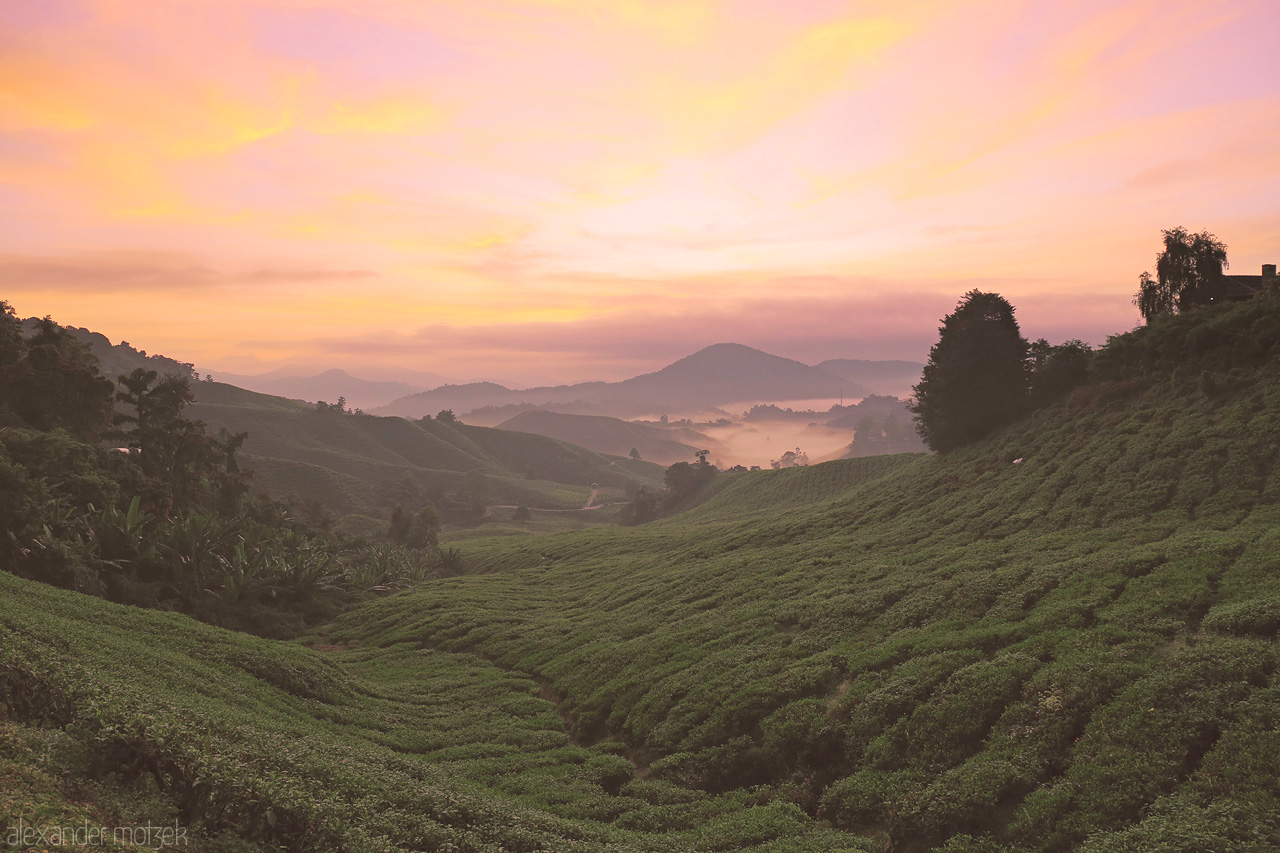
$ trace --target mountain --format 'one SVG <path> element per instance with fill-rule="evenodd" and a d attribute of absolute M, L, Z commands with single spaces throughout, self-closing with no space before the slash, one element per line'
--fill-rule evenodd
<path fill-rule="evenodd" d="M 854 359 L 834 359 L 821 362 L 816 367 L 840 377 L 865 389 L 866 393 L 908 396 L 912 387 L 919 382 L 925 364 L 909 361 L 893 360 L 881 361 Z"/>
<path fill-rule="evenodd" d="M 278 371 L 251 376 L 218 372 L 212 374 L 217 381 L 266 394 L 314 402 L 319 401 L 334 402 L 340 397 L 344 397 L 348 406 L 354 408 L 372 408 L 410 394 L 418 393 L 437 384 L 442 384 L 447 380 L 433 374 L 422 374 L 424 381 L 417 385 L 399 381 L 377 381 L 358 378 L 341 369 L 331 369 L 312 376 L 282 374 Z"/>
<path fill-rule="evenodd" d="M 617 382 L 594 382 L 516 390 L 488 383 L 444 387 L 405 397 L 374 410 L 376 414 L 418 417 L 450 408 L 460 415 L 475 408 L 527 404 L 554 409 L 555 404 L 590 404 L 600 414 L 628 417 L 665 413 L 705 412 L 729 403 L 775 402 L 863 395 L 862 387 L 827 371 L 738 344 L 727 343 L 710 346 L 657 371 Z M 580 414 L 585 406 L 575 405 Z"/>
<path fill-rule="evenodd" d="M 642 459 L 664 465 L 682 461 L 692 461 L 697 450 L 711 448 L 714 443 L 712 439 L 692 429 L 684 427 L 665 428 L 632 423 L 613 417 L 567 414 L 535 410 L 522 413 L 498 425 L 498 429 L 543 435 L 603 453 L 626 457 L 633 448 L 639 452 Z"/>
<path fill-rule="evenodd" d="M 322 411 L 311 405 L 215 382 L 193 382 L 196 399 L 189 416 L 205 422 L 214 434 L 224 427 L 233 433 L 248 432 L 240 456 L 244 468 L 253 470 L 253 488 L 280 498 L 289 494 L 317 502 L 338 516 L 358 514 L 384 518 L 397 503 L 408 503 L 410 495 L 430 497 L 443 505 L 470 472 L 482 472 L 489 481 L 495 503 L 564 509 L 582 507 L 594 482 L 602 486 L 601 500 L 620 500 L 637 485 L 661 483 L 663 468 L 650 462 L 610 457 L 548 437 L 431 420 L 419 421 Z"/>

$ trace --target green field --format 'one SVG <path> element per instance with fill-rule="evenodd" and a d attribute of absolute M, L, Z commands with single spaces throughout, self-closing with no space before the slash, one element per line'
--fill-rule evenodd
<path fill-rule="evenodd" d="M 0 704 L 19 727 L 15 743 L 50 725 L 87 753 L 72 774 L 98 781 L 106 768 L 136 767 L 111 783 L 137 801 L 162 798 L 205 832 L 304 850 L 633 850 L 1260 851 L 1280 848 L 1280 476 L 1280 303 L 1264 300 L 1169 318 L 1117 340 L 1096 359 L 1091 383 L 982 442 L 949 454 L 858 458 L 798 469 L 718 475 L 683 511 L 638 528 L 601 526 L 530 536 L 504 512 L 464 534 L 468 573 L 366 603 L 299 645 L 252 639 L 167 614 L 138 611 L 0 575 Z M 69 807 L 61 789 L 10 809 Z"/>

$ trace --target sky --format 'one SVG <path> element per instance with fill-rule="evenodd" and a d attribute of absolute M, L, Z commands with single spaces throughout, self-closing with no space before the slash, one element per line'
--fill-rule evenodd
<path fill-rule="evenodd" d="M 830 358 L 925 359 L 942 318 L 969 289 L 995 290 L 1013 302 L 1026 337 L 1100 343 L 1140 321 L 1130 299 L 1169 227 L 1211 230 L 1228 245 L 1232 273 L 1252 273 L 1280 259 L 1280 10 L 1275 0 L 985 0 L 443 0 L 0 0 L 0 293 L 22 316 L 47 315 L 212 370 L 258 373 L 284 365 L 345 369 L 374 379 L 400 368 L 525 383 L 617 378 L 654 369 L 707 345 L 731 340 L 811 363 Z"/>

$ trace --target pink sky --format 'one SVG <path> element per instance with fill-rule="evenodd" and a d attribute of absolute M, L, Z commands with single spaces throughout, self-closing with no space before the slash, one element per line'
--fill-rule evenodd
<path fill-rule="evenodd" d="M 255 372 L 293 361 L 376 376 L 379 366 L 413 367 L 463 379 L 612 379 L 655 368 L 708 344 L 732 340 L 810 362 L 836 357 L 924 359 L 942 315 L 971 287 L 1001 292 L 1017 306 L 1025 335 L 1098 342 L 1138 322 L 1129 298 L 1158 248 L 1161 228 L 1211 229 L 1228 244 L 1234 273 L 1280 259 L 1280 7 L 1274 0 L 1117 2 L 700 0 L 0 0 L 0 292 L 23 316 L 44 314 L 209 368 Z"/>

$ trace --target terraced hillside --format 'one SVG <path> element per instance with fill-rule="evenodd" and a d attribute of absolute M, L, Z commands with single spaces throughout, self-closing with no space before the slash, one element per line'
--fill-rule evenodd
<path fill-rule="evenodd" d="M 648 776 L 711 792 L 755 786 L 851 833 L 896 849 L 984 850 L 995 844 L 1030 850 L 1266 849 L 1280 843 L 1278 631 L 1280 624 L 1280 333 L 1275 301 L 1177 318 L 1116 341 L 1098 363 L 1099 381 L 983 443 L 945 457 L 846 460 L 803 470 L 719 476 L 702 506 L 638 529 L 592 531 L 476 549 L 492 573 L 385 600 L 343 619 L 333 636 L 366 649 L 411 645 L 477 656 L 550 683 L 582 739 L 626 742 Z"/>
<path fill-rule="evenodd" d="M 195 383 L 197 401 L 191 412 L 215 431 L 222 427 L 250 434 L 242 449 L 246 467 L 254 470 L 254 487 L 280 497 L 290 493 L 316 499 L 337 514 L 383 515 L 396 502 L 395 491 L 406 480 L 424 491 L 450 492 L 458 488 L 467 472 L 479 471 L 490 481 L 494 502 L 564 509 L 582 507 L 590 494 L 593 481 L 602 487 L 600 500 L 622 500 L 628 486 L 661 483 L 662 467 L 623 457 L 610 457 L 545 437 L 429 420 L 412 422 L 400 418 L 347 415 L 318 411 L 312 406 L 219 383 Z"/>
<path fill-rule="evenodd" d="M 476 540 L 467 556 L 486 573 L 445 579 L 350 611 L 304 648 L 234 635 L 170 614 L 144 613 L 0 576 L 0 708 L 27 729 L 44 720 L 84 752 L 86 766 L 124 768 L 125 794 L 162 790 L 185 820 L 250 841 L 308 850 L 717 850 L 1061 851 L 1266 850 L 1280 848 L 1280 646 L 1280 301 L 1265 299 L 1163 320 L 1115 341 L 1094 361 L 1095 381 L 985 441 L 949 455 L 858 458 L 801 469 L 717 475 L 686 511 L 638 528 L 603 527 L 542 537 Z"/>
<path fill-rule="evenodd" d="M 680 851 L 754 847 L 805 851 L 856 850 L 840 833 L 819 828 L 794 806 L 764 803 L 748 792 L 714 796 L 657 781 L 634 781 L 623 744 L 575 745 L 543 682 L 466 653 L 439 652 L 414 646 L 345 651 L 331 645 L 317 651 L 204 626 L 182 616 L 124 607 L 0 574 L 0 827 L 92 826 L 179 825 L 192 849 L 233 853 L 284 849 L 314 851 Z M 144 845 L 118 845 L 107 849 L 152 850 Z"/>

